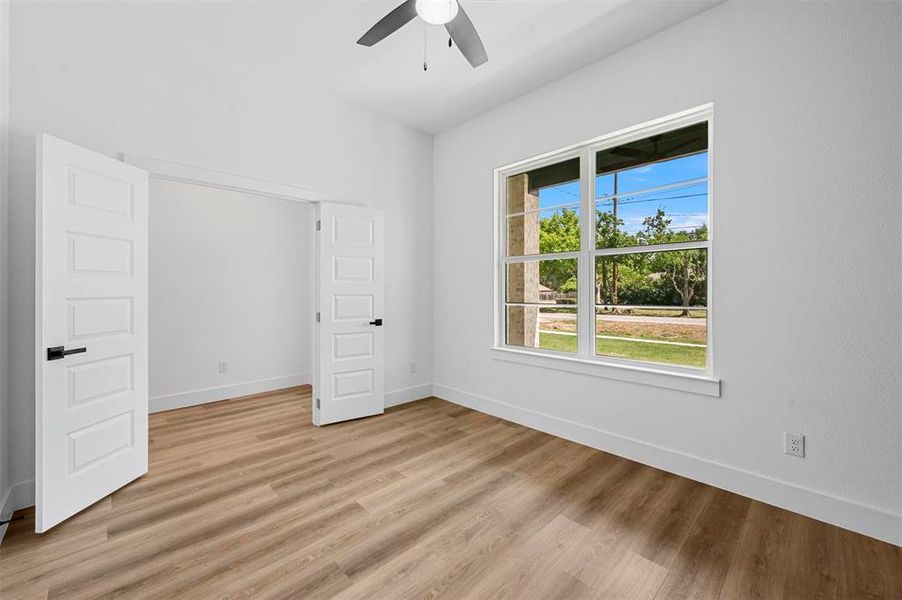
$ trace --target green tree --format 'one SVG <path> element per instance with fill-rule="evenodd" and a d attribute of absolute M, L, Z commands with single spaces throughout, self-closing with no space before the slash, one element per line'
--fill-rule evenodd
<path fill-rule="evenodd" d="M 596 262 L 595 293 L 596 303 L 600 304 L 604 303 L 617 304 L 619 299 L 620 270 L 623 264 L 623 257 L 605 257 Z M 635 239 L 630 235 L 622 231 L 623 220 L 618 218 L 616 214 L 596 209 L 596 243 L 599 248 L 614 248 L 631 246 L 635 244 Z"/>
<path fill-rule="evenodd" d="M 657 252 L 651 255 L 649 262 L 650 271 L 659 274 L 659 282 L 665 287 L 670 286 L 678 298 L 679 306 L 691 307 L 693 300 L 705 301 L 707 269 L 707 253 L 703 250 L 684 250 L 669 252 Z M 646 217 L 643 222 L 645 229 L 637 234 L 638 242 L 644 245 L 650 245 L 707 240 L 707 227 L 703 225 L 690 230 L 675 231 L 670 228 L 673 219 L 667 217 L 664 209 L 658 208 L 654 216 Z M 688 316 L 688 308 L 684 308 L 681 315 Z"/>
<path fill-rule="evenodd" d="M 539 249 L 542 254 L 580 251 L 580 234 L 579 217 L 576 210 L 570 209 L 561 209 L 550 217 L 539 220 Z M 540 282 L 547 287 L 559 292 L 564 293 L 576 290 L 577 274 L 577 262 L 574 258 L 564 260 L 546 260 L 540 262 Z"/>
<path fill-rule="evenodd" d="M 707 253 L 703 250 L 684 250 L 669 252 L 639 253 L 603 257 L 596 261 L 594 286 L 596 302 L 600 304 L 671 305 L 686 307 L 681 313 L 688 317 L 690 305 L 706 303 Z M 597 210 L 595 223 L 597 245 L 601 248 L 620 248 L 638 245 L 653 246 L 663 244 L 703 240 L 707 239 L 707 226 L 685 230 L 671 229 L 672 220 L 662 208 L 658 208 L 654 215 L 644 218 L 642 230 L 633 235 L 623 231 L 624 222 L 611 212 Z M 550 217 L 540 220 L 540 250 L 543 254 L 578 251 L 580 247 L 580 227 L 577 211 L 570 209 L 563 209 Z M 573 259 L 540 261 L 540 283 L 560 293 L 576 291 L 577 261 Z"/>

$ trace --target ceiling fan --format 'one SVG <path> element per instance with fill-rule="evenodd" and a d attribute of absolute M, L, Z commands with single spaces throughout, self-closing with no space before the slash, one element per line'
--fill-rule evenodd
<path fill-rule="evenodd" d="M 437 25 L 444 25 L 451 38 L 471 65 L 475 68 L 486 62 L 488 58 L 482 42 L 473 24 L 458 0 L 406 0 L 380 20 L 356 42 L 361 45 L 370 47 L 387 37 L 418 16 L 427 23 Z"/>

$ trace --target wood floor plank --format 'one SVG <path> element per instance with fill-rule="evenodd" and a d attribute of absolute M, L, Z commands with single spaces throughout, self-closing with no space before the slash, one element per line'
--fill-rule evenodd
<path fill-rule="evenodd" d="M 633 557 L 635 547 L 639 546 L 653 515 L 659 511 L 668 486 L 673 484 L 675 477 L 668 475 L 661 476 L 656 470 L 644 467 L 630 481 L 621 484 L 621 489 L 613 501 L 597 513 L 593 521 L 586 520 L 585 531 L 567 558 L 567 571 L 595 589 L 624 588 L 624 582 L 618 581 L 624 570 L 635 573 L 642 570 L 655 579 L 667 570 Z"/>
<path fill-rule="evenodd" d="M 792 514 L 778 508 L 754 502 L 750 507 L 736 551 L 722 591 L 724 596 L 756 598 L 780 598 L 787 584 L 788 573 L 784 566 L 792 564 L 792 540 L 797 531 L 792 525 L 798 521 L 792 518 Z"/>
<path fill-rule="evenodd" d="M 899 577 L 887 576 L 895 569 L 900 570 L 902 548 L 870 543 L 868 539 L 849 531 L 838 529 L 837 533 L 839 537 L 838 544 L 842 552 L 840 560 L 843 567 L 838 570 L 838 585 L 840 595 L 850 598 L 859 598 L 869 600 L 890 597 L 902 600 L 902 582 Z"/>
<path fill-rule="evenodd" d="M 508 552 L 502 560 L 497 561 L 491 572 L 482 578 L 470 593 L 472 597 L 487 598 L 523 598 L 532 596 L 536 589 L 541 588 L 546 578 L 559 579 L 566 579 L 568 588 L 573 587 L 577 588 L 581 597 L 589 586 L 575 585 L 578 579 L 569 575 L 561 569 L 560 562 L 569 545 L 582 538 L 584 527 L 562 515 L 558 514 L 517 548 L 517 552 Z M 565 593 L 562 588 L 559 593 Z M 576 595 L 573 589 L 570 593 Z"/>
<path fill-rule="evenodd" d="M 680 598 L 719 598 L 727 574 L 739 541 L 741 531 L 752 500 L 721 490 L 717 490 L 711 500 L 706 506 L 680 550 L 656 597 L 665 600 Z"/>
<path fill-rule="evenodd" d="M 311 426 L 311 388 L 303 386 L 151 415 L 149 473 L 44 534 L 34 535 L 34 510 L 19 511 L 25 518 L 10 525 L 0 551 L 0 596 L 3 600 L 123 598 L 135 599 L 286 598 L 357 600 L 367 598 L 454 600 L 466 598 L 554 599 L 795 598 L 902 599 L 902 549 L 894 546 L 433 398 L 390 408 L 384 415 L 320 428 Z"/>
<path fill-rule="evenodd" d="M 642 556 L 666 568 L 670 567 L 699 515 L 715 493 L 715 489 L 694 481 L 679 477 L 670 491 L 661 508 L 652 515 L 641 547 L 635 550 Z"/>

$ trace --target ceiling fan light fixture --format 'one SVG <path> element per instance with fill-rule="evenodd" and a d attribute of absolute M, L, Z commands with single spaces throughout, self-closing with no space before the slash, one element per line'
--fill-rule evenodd
<path fill-rule="evenodd" d="M 417 14 L 427 23 L 435 25 L 444 25 L 452 21 L 456 16 L 459 10 L 459 6 L 457 0 L 417 0 L 415 5 Z"/>

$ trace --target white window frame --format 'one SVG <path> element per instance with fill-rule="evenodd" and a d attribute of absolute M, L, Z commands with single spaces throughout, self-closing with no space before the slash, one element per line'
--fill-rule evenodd
<path fill-rule="evenodd" d="M 720 380 L 715 377 L 713 271 L 714 255 L 713 199 L 714 195 L 713 104 L 698 107 L 566 147 L 540 156 L 499 167 L 494 170 L 494 230 L 495 234 L 494 289 L 494 344 L 491 350 L 493 358 L 501 360 L 714 396 L 720 396 Z M 595 257 L 599 255 L 684 249 L 684 248 L 707 248 L 707 360 L 704 368 L 662 364 L 595 355 L 595 297 L 594 293 Z M 596 249 L 594 220 L 585 216 L 595 214 L 595 156 L 599 151 L 702 122 L 708 122 L 708 240 L 650 247 L 619 249 Z M 505 341 L 506 280 L 505 273 L 507 263 L 552 258 L 578 258 L 578 298 L 577 311 L 578 333 L 578 353 L 571 353 L 509 345 Z M 509 176 L 570 159 L 580 157 L 580 251 L 565 253 L 506 257 L 507 242 L 506 181 Z"/>

